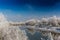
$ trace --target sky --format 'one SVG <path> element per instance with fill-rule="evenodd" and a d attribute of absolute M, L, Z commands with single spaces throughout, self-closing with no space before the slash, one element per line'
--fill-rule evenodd
<path fill-rule="evenodd" d="M 25 20 L 28 19 L 36 18 L 45 17 L 43 16 L 47 17 L 57 15 L 55 16 L 60 16 L 60 0 L 0 0 L 0 12 L 1 12 L 6 16 L 8 20 L 19 21 Z"/>

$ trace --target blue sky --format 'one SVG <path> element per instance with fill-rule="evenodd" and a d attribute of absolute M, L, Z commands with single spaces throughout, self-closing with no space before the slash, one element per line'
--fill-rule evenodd
<path fill-rule="evenodd" d="M 57 15 L 55 16 L 60 16 L 60 0 L 0 0 L 0 12 L 2 12 L 8 19 L 9 20 L 14 20 L 12 21 L 16 20 L 14 21 L 18 20 L 16 21 L 22 20 L 34 18 L 39 18 L 45 16 L 47 17 Z"/>

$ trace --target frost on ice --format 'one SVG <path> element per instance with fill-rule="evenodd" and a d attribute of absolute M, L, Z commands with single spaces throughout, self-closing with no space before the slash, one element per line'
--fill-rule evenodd
<path fill-rule="evenodd" d="M 27 40 L 28 39 L 24 30 L 20 30 L 20 28 L 15 26 L 9 26 L 9 24 L 5 17 L 1 12 L 0 14 L 0 40 Z"/>

